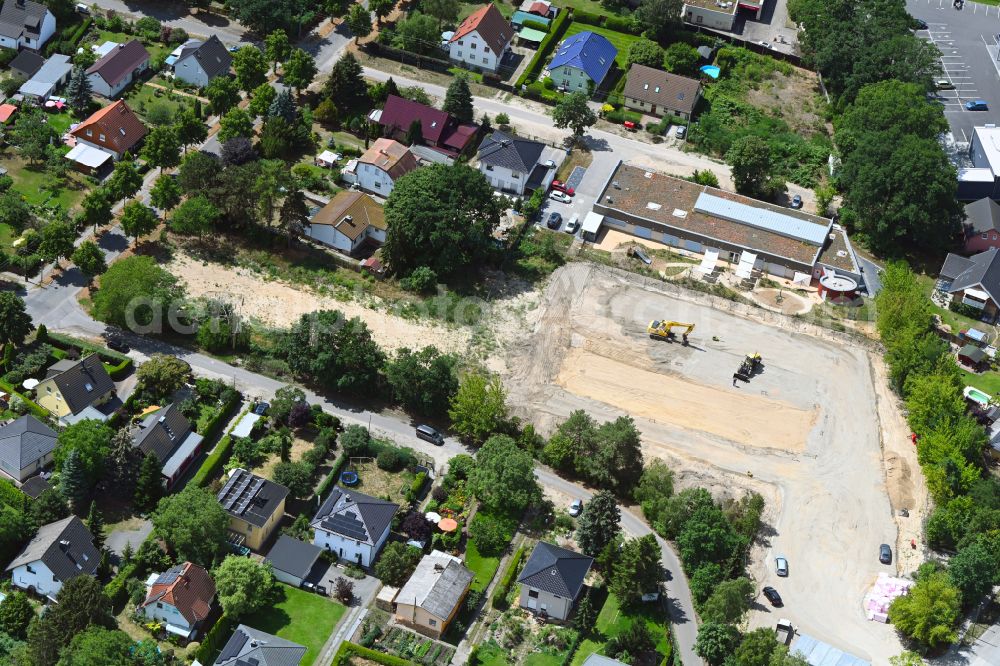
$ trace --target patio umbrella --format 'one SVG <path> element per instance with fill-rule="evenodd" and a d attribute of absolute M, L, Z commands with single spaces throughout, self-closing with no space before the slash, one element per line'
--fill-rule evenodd
<path fill-rule="evenodd" d="M 451 532 L 455 531 L 458 527 L 458 522 L 451 518 L 443 518 L 438 524 L 438 528 L 445 532 Z"/>
<path fill-rule="evenodd" d="M 38 386 L 40 382 L 34 378 L 29 378 L 22 381 L 22 386 L 27 390 L 31 390 Z"/>
<path fill-rule="evenodd" d="M 428 520 L 436 524 L 441 521 L 442 518 L 441 515 L 435 512 L 431 511 L 426 513 L 425 516 Z"/>
<path fill-rule="evenodd" d="M 56 103 L 55 101 L 55 107 L 60 110 L 64 108 L 65 104 L 61 101 L 57 101 Z"/>
<path fill-rule="evenodd" d="M 44 107 L 47 108 L 54 108 L 56 103 L 51 100 L 49 100 L 44 103 Z"/>

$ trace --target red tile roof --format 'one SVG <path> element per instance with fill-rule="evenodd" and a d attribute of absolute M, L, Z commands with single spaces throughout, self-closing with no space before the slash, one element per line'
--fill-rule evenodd
<path fill-rule="evenodd" d="M 120 154 L 132 149 L 149 132 L 142 122 L 128 106 L 124 100 L 118 100 L 93 114 L 77 126 L 71 133 L 74 137 L 95 143 L 102 143 L 96 139 L 102 134 L 107 138 L 104 143 Z M 86 134 L 86 129 L 91 129 L 91 137 Z"/>
<path fill-rule="evenodd" d="M 190 562 L 186 562 L 169 570 L 160 576 L 150 589 L 146 599 L 139 607 L 143 607 L 157 602 L 166 603 L 175 607 L 191 625 L 208 617 L 216 592 L 216 588 L 213 580 L 205 569 Z"/>
<path fill-rule="evenodd" d="M 477 32 L 495 54 L 500 55 L 505 47 L 513 37 L 514 31 L 511 26 L 492 2 L 490 2 L 474 12 L 459 25 L 450 41 L 454 42 L 475 31 Z"/>
<path fill-rule="evenodd" d="M 420 120 L 423 139 L 428 144 L 441 146 L 459 153 L 463 151 L 479 129 L 478 125 L 468 124 L 459 124 L 457 120 L 449 114 L 417 102 L 396 96 L 391 94 L 387 99 L 378 123 L 394 132 L 406 133 L 414 120 Z"/>
<path fill-rule="evenodd" d="M 359 162 L 371 164 L 385 171 L 394 181 L 400 177 L 416 169 L 418 165 L 415 157 L 406 146 L 387 138 L 380 138 L 374 142 L 368 150 L 359 158 Z"/>
<path fill-rule="evenodd" d="M 13 115 L 18 109 L 18 107 L 12 104 L 8 104 L 0 104 L 0 123 L 6 123 Z"/>

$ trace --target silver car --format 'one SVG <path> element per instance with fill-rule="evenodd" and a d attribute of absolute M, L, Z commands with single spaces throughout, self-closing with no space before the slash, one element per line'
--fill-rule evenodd
<path fill-rule="evenodd" d="M 569 515 L 573 517 L 577 517 L 581 514 L 583 507 L 583 502 L 579 499 L 575 499 L 571 504 L 568 510 Z"/>
<path fill-rule="evenodd" d="M 783 577 L 787 577 L 789 573 L 788 564 L 787 559 L 783 556 L 778 556 L 775 560 L 776 572 L 778 576 Z"/>

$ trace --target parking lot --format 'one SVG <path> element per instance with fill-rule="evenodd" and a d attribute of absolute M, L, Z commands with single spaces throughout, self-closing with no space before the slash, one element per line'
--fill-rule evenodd
<path fill-rule="evenodd" d="M 907 7 L 910 14 L 928 23 L 928 29 L 917 31 L 917 35 L 934 43 L 941 52 L 942 74 L 938 78 L 948 81 L 950 89 L 938 90 L 938 99 L 942 103 L 955 142 L 963 144 L 970 140 L 973 127 L 1000 121 L 1000 65 L 997 61 L 995 35 L 1000 32 L 1000 7 L 967 2 L 962 9 L 956 9 L 950 0 L 908 0 Z M 989 111 L 971 111 L 964 108 L 967 102 L 982 99 L 989 105 Z"/>

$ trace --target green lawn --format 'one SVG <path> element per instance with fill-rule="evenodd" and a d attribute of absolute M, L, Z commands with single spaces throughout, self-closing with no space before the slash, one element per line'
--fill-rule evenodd
<path fill-rule="evenodd" d="M 941 317 L 942 322 L 950 327 L 953 333 L 957 334 L 962 330 L 970 328 L 976 328 L 989 334 L 991 342 L 997 339 L 998 331 L 995 327 L 940 307 L 932 303 L 931 307 L 933 312 Z M 917 280 L 929 300 L 936 282 L 936 278 L 926 275 L 918 275 Z"/>
<path fill-rule="evenodd" d="M 482 666 L 507 666 L 506 651 L 498 645 L 495 641 L 491 640 L 490 642 L 480 646 L 478 654 L 479 662 Z"/>
<path fill-rule="evenodd" d="M 644 606 L 640 612 L 626 613 L 620 609 L 617 599 L 610 593 L 597 618 L 595 634 L 581 643 L 572 662 L 573 666 L 581 665 L 591 654 L 601 651 L 608 640 L 624 631 L 634 619 L 643 618 L 652 634 L 657 640 L 656 650 L 661 654 L 665 654 L 668 648 L 669 638 L 666 625 L 667 617 L 665 610 L 656 604 Z"/>
<path fill-rule="evenodd" d="M 473 541 L 469 540 L 467 544 L 466 553 L 466 566 L 475 573 L 475 578 L 471 586 L 471 590 L 476 590 L 485 591 L 492 580 L 498 568 L 500 562 L 500 558 L 483 556 L 478 551 Z"/>
<path fill-rule="evenodd" d="M 9 248 L 16 235 L 13 229 L 5 223 L 0 223 L 0 248 Z"/>
<path fill-rule="evenodd" d="M 45 115 L 49 125 L 61 136 L 68 131 L 70 126 L 73 122 L 73 119 L 68 111 L 63 111 L 58 113 L 54 113 L 46 112 Z"/>
<path fill-rule="evenodd" d="M 566 31 L 565 38 L 583 32 L 591 32 L 602 35 L 608 39 L 617 50 L 617 54 L 615 59 L 618 66 L 622 71 L 627 71 L 627 65 L 626 61 L 628 50 L 631 44 L 639 40 L 639 36 L 631 35 L 596 26 L 588 25 L 578 22 L 573 22 Z"/>
<path fill-rule="evenodd" d="M 459 23 L 466 18 L 476 10 L 483 6 L 483 3 L 480 2 L 476 3 L 462 3 L 457 21 Z M 509 19 L 516 10 L 516 7 L 509 3 L 494 0 L 494 4 L 505 18 Z"/>
<path fill-rule="evenodd" d="M 137 84 L 128 89 L 125 97 L 128 105 L 139 115 L 144 117 L 149 109 L 154 105 L 167 107 L 175 115 L 181 110 L 193 104 L 194 99 L 176 94 L 172 94 L 151 86 Z"/>
<path fill-rule="evenodd" d="M 301 663 L 308 665 L 313 663 L 319 655 L 320 651 L 346 610 L 344 606 L 320 596 L 281 584 L 279 588 L 281 597 L 279 602 L 243 619 L 243 624 L 297 643 L 306 647 L 307 651 Z"/>
<path fill-rule="evenodd" d="M 529 655 L 528 655 L 524 661 L 524 666 L 561 666 L 565 655 L 555 655 L 543 653 L 534 653 Z"/>
<path fill-rule="evenodd" d="M 605 8 L 599 0 L 565 0 L 560 6 L 566 8 L 571 8 L 585 11 L 592 14 L 611 16 L 619 15 L 615 11 Z"/>
<path fill-rule="evenodd" d="M 56 183 L 44 170 L 41 166 L 28 166 L 23 159 L 16 158 L 2 159 L 0 163 L 8 169 L 8 173 L 14 180 L 13 189 L 21 193 L 30 205 L 50 205 L 57 204 L 65 210 L 69 210 L 81 200 L 87 189 L 86 179 L 83 175 L 71 170 L 67 172 L 65 183 Z M 48 189 L 55 185 L 55 189 Z"/>
<path fill-rule="evenodd" d="M 124 33 L 111 32 L 104 30 L 97 33 L 96 45 L 100 45 L 107 41 L 113 41 L 119 43 L 126 43 L 138 37 Z M 166 57 L 175 47 L 155 42 L 149 42 L 143 41 L 143 45 L 150 54 L 152 60 L 156 60 L 158 56 Z"/>

